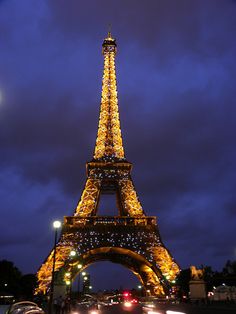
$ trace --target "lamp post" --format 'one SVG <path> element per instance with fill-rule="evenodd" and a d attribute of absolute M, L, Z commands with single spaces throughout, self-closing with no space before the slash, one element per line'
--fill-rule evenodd
<path fill-rule="evenodd" d="M 78 301 L 80 298 L 80 273 L 81 275 L 80 271 L 83 266 L 82 264 L 78 264 L 77 267 L 79 269 L 78 278 Z"/>
<path fill-rule="evenodd" d="M 68 280 L 66 280 L 67 291 L 67 295 L 66 298 L 68 302 L 68 309 L 70 312 L 71 302 L 72 287 L 72 283 L 71 278 Z"/>
<path fill-rule="evenodd" d="M 53 227 L 55 230 L 54 244 L 53 253 L 53 257 L 52 274 L 51 285 L 50 289 L 49 304 L 48 313 L 51 314 L 52 312 L 52 307 L 54 291 L 54 287 L 55 271 L 56 254 L 56 250 L 57 240 L 58 230 L 61 226 L 61 222 L 59 221 L 54 221 L 53 223 Z"/>
<path fill-rule="evenodd" d="M 139 289 L 139 293 L 141 297 L 143 294 L 143 292 L 142 285 L 138 285 L 137 288 Z"/>
<path fill-rule="evenodd" d="M 83 279 L 82 282 L 82 288 L 81 295 L 83 295 L 84 291 L 84 281 L 86 277 L 87 273 L 86 272 L 82 272 L 81 274 Z M 80 292 L 80 277 L 79 278 L 79 294 Z M 78 274 L 80 275 L 80 273 Z"/>
<path fill-rule="evenodd" d="M 79 271 L 78 278 L 78 300 L 80 296 L 80 271 L 83 266 L 80 262 L 79 264 L 78 262 L 77 267 Z M 70 253 L 70 258 L 73 259 L 77 254 L 76 250 L 71 250 Z M 71 265 L 74 266 L 74 263 Z"/>
<path fill-rule="evenodd" d="M 70 254 L 70 261 L 72 262 L 68 264 L 71 266 L 71 273 L 69 273 L 69 280 L 66 281 L 66 284 L 68 288 L 67 291 L 67 296 L 70 301 L 70 305 L 71 304 L 72 296 L 72 283 L 73 271 L 74 259 L 77 254 L 78 253 L 74 250 L 71 250 L 69 256 Z"/>

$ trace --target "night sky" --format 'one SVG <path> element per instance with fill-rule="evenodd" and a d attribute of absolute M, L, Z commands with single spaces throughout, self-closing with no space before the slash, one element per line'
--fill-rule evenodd
<path fill-rule="evenodd" d="M 118 49 L 116 60 L 120 116 L 123 139 L 127 159 L 134 164 L 132 175 L 140 200 L 147 215 L 157 215 L 162 240 L 183 269 L 192 265 L 210 265 L 220 270 L 228 259 L 236 260 L 236 243 L 235 239 L 236 221 L 236 111 L 235 107 L 236 91 L 236 1 L 230 0 L 148 0 L 93 1 L 63 0 L 0 0 L 0 211 L 0 259 L 10 259 L 24 273 L 36 272 L 48 254 L 53 244 L 52 221 L 73 214 L 86 180 L 85 163 L 92 159 L 98 123 L 103 65 L 101 45 L 111 22 L 113 36 L 117 39 Z M 128 286 L 135 281 L 128 271 L 118 265 L 105 262 L 91 265 L 92 285 L 96 288 L 119 286 Z M 101 207 L 101 214 L 116 214 L 108 198 Z M 105 272 L 107 277 L 103 284 L 101 279 Z"/>

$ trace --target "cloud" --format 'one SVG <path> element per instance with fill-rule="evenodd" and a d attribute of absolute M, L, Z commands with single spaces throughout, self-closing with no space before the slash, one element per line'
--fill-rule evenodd
<path fill-rule="evenodd" d="M 17 250 L 29 248 L 42 261 L 51 246 L 51 237 L 48 225 L 54 217 L 72 213 L 85 182 L 85 162 L 92 158 L 96 135 L 98 120 L 103 60 L 101 54 L 101 44 L 109 23 L 112 23 L 112 32 L 118 41 L 117 70 L 119 103 L 122 131 L 127 159 L 134 163 L 133 179 L 145 211 L 149 215 L 158 215 L 161 234 L 164 241 L 182 265 L 207 263 L 219 268 L 232 255 L 234 244 L 231 236 L 234 230 L 232 219 L 235 212 L 235 117 L 235 60 L 236 46 L 234 37 L 236 5 L 234 1 L 177 1 L 148 1 L 89 1 L 85 2 L 45 0 L 36 5 L 29 1 L 0 1 L 0 91 L 3 96 L 0 108 L 0 145 L 1 209 L 5 218 L 1 224 L 1 240 L 7 257 L 18 260 Z M 38 220 L 37 228 L 25 228 L 24 224 L 31 225 L 33 218 Z M 25 270 L 29 266 L 22 256 L 20 263 Z M 13 221 L 13 226 L 6 230 L 4 221 Z M 34 231 L 38 253 L 32 245 Z M 222 231 L 222 220 L 227 227 Z M 199 257 L 198 251 L 205 253 Z"/>

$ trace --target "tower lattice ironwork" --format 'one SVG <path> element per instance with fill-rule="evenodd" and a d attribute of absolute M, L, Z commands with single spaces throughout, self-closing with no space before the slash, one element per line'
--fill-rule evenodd
<path fill-rule="evenodd" d="M 131 176 L 132 164 L 126 160 L 122 140 L 119 116 L 116 79 L 115 60 L 117 49 L 116 41 L 109 32 L 103 43 L 102 48 L 104 59 L 104 66 L 99 123 L 94 154 L 92 161 L 87 163 L 87 178 L 81 198 L 76 208 L 73 216 L 65 217 L 61 235 L 57 244 L 55 270 L 58 278 L 67 282 L 72 281 L 78 273 L 95 261 L 107 260 L 124 265 L 130 269 L 140 280 L 149 295 L 164 295 L 170 291 L 171 283 L 173 283 L 179 271 L 179 267 L 163 244 L 157 226 L 156 217 L 146 216 L 136 192 Z M 37 273 L 38 283 L 37 293 L 47 293 L 50 288 L 54 250 L 52 250 Z M 100 197 L 104 193 L 112 193 L 116 196 L 118 212 L 118 216 L 98 216 L 97 211 Z M 72 259 L 70 255 L 71 250 L 75 250 L 76 254 Z M 83 266 L 79 270 L 78 265 Z"/>

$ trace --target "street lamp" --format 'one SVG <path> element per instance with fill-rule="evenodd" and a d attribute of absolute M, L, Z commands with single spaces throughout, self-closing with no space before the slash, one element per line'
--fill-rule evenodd
<path fill-rule="evenodd" d="M 70 253 L 70 254 L 71 257 L 75 257 L 76 255 L 76 251 L 74 250 L 73 249 Z"/>
<path fill-rule="evenodd" d="M 139 290 L 140 297 L 141 296 L 143 296 L 143 286 L 142 285 L 138 285 L 137 287 Z"/>
<path fill-rule="evenodd" d="M 58 231 L 58 230 L 61 226 L 61 222 L 59 221 L 54 221 L 53 223 L 53 227 L 55 230 L 54 244 L 53 253 L 53 260 L 52 271 L 52 275 L 50 291 L 49 304 L 48 313 L 51 314 L 52 312 L 52 306 L 54 290 L 54 286 L 55 272 L 56 252 L 57 239 Z"/>

